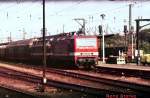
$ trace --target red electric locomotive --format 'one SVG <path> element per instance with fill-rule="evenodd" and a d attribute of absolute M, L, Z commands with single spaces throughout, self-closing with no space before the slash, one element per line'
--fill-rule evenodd
<path fill-rule="evenodd" d="M 74 56 L 75 64 L 78 65 L 82 65 L 86 66 L 93 65 L 97 64 L 98 58 L 98 44 L 97 37 L 95 36 L 74 36 L 74 46 L 75 44 L 74 48 L 75 52 L 74 50 Z"/>
<path fill-rule="evenodd" d="M 79 66 L 84 66 L 89 67 L 89 66 L 97 64 L 98 58 L 98 51 L 97 36 L 89 36 L 76 34 L 75 32 L 70 32 L 72 33 L 64 33 L 56 35 L 46 37 L 46 49 L 47 63 L 51 64 L 52 63 L 58 63 L 71 64 Z M 0 55 L 1 58 L 24 61 L 37 62 L 42 62 L 42 48 L 42 38 L 37 38 L 35 39 L 31 39 L 19 41 L 11 42 L 6 45 L 4 46 L 6 47 L 1 48 L 2 46 L 0 48 L 0 53 L 5 49 L 5 53 L 4 57 L 0 54 Z"/>

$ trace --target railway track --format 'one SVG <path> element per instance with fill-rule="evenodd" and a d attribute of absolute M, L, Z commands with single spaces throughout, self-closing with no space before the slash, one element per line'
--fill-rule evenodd
<path fill-rule="evenodd" d="M 106 67 L 102 66 L 104 67 L 94 67 L 96 68 L 91 70 L 96 73 L 100 73 L 111 74 L 119 76 L 128 76 L 126 77 L 130 76 L 133 77 L 131 76 L 136 77 L 137 77 L 145 79 L 150 79 L 150 71 L 149 70 L 145 70 L 131 69 L 117 68 L 115 68 L 111 67 L 113 68 Z M 30 66 L 28 67 L 28 65 L 25 65 L 23 64 L 24 67 L 26 67 L 31 68 L 31 66 L 35 69 L 39 69 L 38 70 L 43 68 L 41 67 L 37 68 L 37 65 L 36 67 L 33 65 Z M 11 62 L 7 62 L 8 64 Z M 19 65 L 21 64 L 17 65 L 17 66 L 21 66 Z M 54 70 L 57 68 L 53 68 Z M 73 68 L 76 69 L 78 68 Z M 6 63 L 5 61 L 4 63 Z M 57 70 L 59 70 L 58 68 Z"/>
<path fill-rule="evenodd" d="M 123 87 L 129 89 L 133 89 L 137 91 L 143 92 L 150 93 L 150 84 L 148 85 L 144 85 L 136 83 L 130 82 L 125 81 L 117 79 L 111 79 L 102 77 L 97 74 L 98 75 L 93 75 L 85 73 L 81 71 L 82 72 L 75 71 L 71 72 L 73 71 L 66 71 L 58 69 L 53 69 L 49 68 L 47 71 L 47 72 L 54 73 L 62 74 L 66 76 L 69 76 L 82 79 L 92 81 L 106 84 L 111 85 L 118 87 Z"/>
<path fill-rule="evenodd" d="M 57 76 L 61 75 L 62 76 L 66 76 L 61 78 L 66 78 L 70 77 L 78 79 L 79 80 L 75 80 L 77 83 L 72 83 L 71 81 L 65 82 L 67 81 L 60 81 L 54 79 L 48 78 L 48 82 L 47 85 L 51 85 L 52 86 L 64 88 L 76 90 L 80 91 L 94 94 L 107 93 L 135 93 L 139 95 L 140 96 L 144 94 L 145 95 L 146 93 L 146 95 L 150 93 L 150 85 L 144 85 L 132 82 L 122 81 L 118 79 L 110 79 L 99 76 L 98 75 L 100 73 L 97 73 L 97 75 L 87 74 L 87 72 L 85 73 L 81 71 L 82 72 L 77 71 L 63 70 L 51 68 L 47 68 L 46 73 L 47 74 L 53 76 Z M 40 83 L 41 83 L 42 78 L 41 76 L 37 76 L 33 74 L 29 73 L 28 74 L 24 72 L 25 73 L 23 73 L 19 71 L 16 72 L 20 75 L 16 77 L 20 79 L 22 79 L 22 77 L 25 77 L 24 80 L 31 80 L 31 82 Z M 83 81 L 85 82 L 89 81 L 93 83 L 93 87 L 92 87 L 87 84 L 78 83 L 79 82 L 77 81 Z M 33 70 L 36 70 L 41 71 L 41 68 L 36 67 L 32 67 Z M 27 67 L 25 66 L 26 69 L 29 68 L 31 69 L 31 67 Z M 94 84 L 98 84 L 97 83 L 102 85 L 100 86 Z M 14 73 L 9 73 L 11 75 Z M 96 86 L 98 87 L 94 87 L 94 85 Z M 8 73 L 4 73 L 7 74 L 9 74 Z M 106 86 L 101 86 L 104 85 Z M 106 89 L 101 89 L 104 88 Z M 72 81 L 74 81 L 73 79 Z M 23 76 L 20 76 L 21 75 Z M 35 80 L 32 80 L 33 79 Z"/>
<path fill-rule="evenodd" d="M 94 94 L 108 93 L 127 93 L 132 92 L 127 89 L 119 87 L 117 87 L 110 85 L 109 86 L 103 83 L 99 83 L 91 81 L 79 80 L 80 79 L 75 78 L 77 79 L 69 79 L 73 81 L 72 82 L 68 81 L 68 82 L 57 80 L 59 79 L 50 79 L 48 76 L 47 79 L 48 77 L 47 85 L 52 86 L 63 88 L 71 89 L 80 91 L 89 93 Z M 1 68 L 1 70 L 0 75 L 4 76 L 8 76 L 27 81 L 37 83 L 41 83 L 42 77 L 30 74 L 29 74 L 22 72 L 17 71 L 5 68 Z M 57 76 L 55 75 L 53 74 L 53 76 Z M 75 83 L 78 82 L 79 82 L 80 81 L 80 83 Z"/>

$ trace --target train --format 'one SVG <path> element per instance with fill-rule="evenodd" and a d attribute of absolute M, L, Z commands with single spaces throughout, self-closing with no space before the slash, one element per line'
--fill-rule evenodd
<path fill-rule="evenodd" d="M 142 64 L 144 65 L 148 64 L 146 65 L 150 65 L 150 54 L 144 54 L 140 57 L 142 58 L 140 59 Z"/>
<path fill-rule="evenodd" d="M 71 65 L 81 67 L 79 66 L 88 67 L 95 66 L 98 62 L 98 40 L 97 36 L 91 36 L 80 34 L 79 34 L 76 32 L 70 32 L 68 33 L 63 33 L 55 35 L 45 37 L 46 51 L 46 60 L 48 64 L 53 64 L 57 63 Z M 1 43 L 0 46 L 0 59 L 9 60 L 19 61 L 24 62 L 32 62 L 41 63 L 43 59 L 43 43 L 42 45 L 43 40 L 42 37 L 38 37 L 40 38 L 33 38 L 24 40 L 14 41 L 7 43 Z"/>

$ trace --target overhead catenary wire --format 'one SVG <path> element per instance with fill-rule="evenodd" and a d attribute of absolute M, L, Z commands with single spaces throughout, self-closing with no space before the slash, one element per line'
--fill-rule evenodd
<path fill-rule="evenodd" d="M 81 4 L 86 2 L 88 0 L 77 0 L 79 1 L 74 1 L 73 4 L 70 5 L 65 7 L 66 8 L 63 8 L 53 13 L 55 14 L 52 15 L 59 15 L 63 14 L 61 15 L 66 15 L 68 14 L 68 10 L 71 11 L 69 10 L 73 10 L 79 7 L 80 4 L 81 6 Z M 36 3 L 33 3 L 33 5 L 26 6 L 26 8 L 18 12 L 18 13 L 22 15 L 25 14 L 26 14 L 29 20 L 34 21 L 36 19 L 37 19 L 41 16 L 37 16 L 35 18 L 34 15 L 30 12 L 27 13 L 26 10 L 29 9 L 33 9 L 34 7 L 34 5 L 39 6 L 37 3 L 40 3 L 38 2 Z M 124 6 L 117 7 L 113 9 L 103 9 L 102 11 L 100 10 L 96 11 L 98 12 L 92 13 L 92 11 L 89 15 L 89 12 L 88 14 L 84 13 L 85 16 L 90 16 L 91 14 L 91 16 L 95 17 L 95 16 L 100 14 L 98 13 L 107 13 L 111 11 L 117 12 L 118 11 L 119 11 L 127 6 L 128 8 L 128 5 L 124 5 Z M 7 12 L 8 10 L 8 15 L 6 12 L 6 18 L 8 17 L 9 19 L 10 15 L 8 9 L 14 8 L 12 7 L 15 6 L 18 4 L 19 6 L 23 3 L 25 2 L 20 2 L 18 3 L 12 3 L 12 5 L 4 7 L 1 9 L 0 8 L 0 12 L 2 11 Z M 100 20 L 95 18 L 93 20 L 93 26 L 95 22 L 99 21 Z M 139 2 L 134 5 L 140 5 L 140 3 L 144 3 L 143 2 Z M 21 18 L 22 19 L 24 19 L 20 17 L 20 19 L 19 21 L 22 22 Z M 142 7 L 145 5 L 142 5 L 138 7 Z M 118 21 L 120 20 L 116 20 L 114 21 Z M 24 24 L 24 23 L 25 22 L 21 23 Z M 34 18 L 33 20 L 33 16 Z"/>
<path fill-rule="evenodd" d="M 73 1 L 75 2 L 72 3 L 76 2 L 74 3 L 76 4 L 72 4 L 69 6 L 58 11 L 54 12 L 55 13 L 48 15 L 51 16 L 56 16 L 61 14 L 59 13 L 66 12 L 69 10 L 72 10 L 79 5 L 84 2 L 89 1 L 87 0 L 77 0 L 77 2 Z"/>
<path fill-rule="evenodd" d="M 89 1 L 87 0 L 79 0 L 74 4 L 73 4 L 70 6 L 66 8 L 59 10 L 61 11 L 53 12 L 56 13 L 52 15 L 59 15 L 61 13 L 66 11 L 67 13 L 67 10 L 71 10 L 73 6 L 74 7 L 77 7 L 77 5 L 81 5 L 79 4 L 86 2 L 84 1 Z M 127 5 L 119 7 L 113 9 L 109 9 L 101 11 L 99 11 L 95 13 L 88 14 L 88 16 L 93 15 L 95 15 L 101 13 L 106 13 L 110 11 L 114 11 L 119 10 L 123 8 L 129 6 Z M 7 7 L 3 9 L 0 9 L 0 11 L 5 11 L 5 10 L 14 6 L 16 6 L 15 2 L 12 6 Z M 137 5 L 140 4 L 144 2 L 150 2 L 148 1 L 144 1 L 142 2 L 138 2 L 134 3 Z M 17 1 L 17 4 L 19 4 L 24 2 L 22 1 L 23 0 L 19 1 L 19 3 Z M 27 7 L 28 8 L 32 8 L 33 6 L 34 5 Z M 25 11 L 21 10 L 20 13 L 21 11 L 21 13 Z M 75 1 L 74 0 L 74 2 L 75 2 Z M 34 4 L 35 4 L 35 3 L 34 2 Z M 26 10 L 26 9 L 25 8 L 25 10 Z M 30 13 L 30 15 L 31 15 L 31 14 Z"/>

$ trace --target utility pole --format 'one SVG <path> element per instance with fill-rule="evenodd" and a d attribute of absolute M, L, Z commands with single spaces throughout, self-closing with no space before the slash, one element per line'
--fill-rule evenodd
<path fill-rule="evenodd" d="M 63 23 L 63 33 L 65 33 L 64 29 L 65 25 Z"/>
<path fill-rule="evenodd" d="M 11 32 L 10 32 L 8 37 L 7 38 L 8 42 L 11 42 L 12 40 L 11 36 Z"/>
<path fill-rule="evenodd" d="M 131 33 L 131 29 L 132 17 L 132 4 L 129 4 L 129 35 Z"/>
<path fill-rule="evenodd" d="M 42 76 L 43 74 L 42 79 L 42 87 L 41 91 L 44 92 L 45 92 L 45 85 L 47 80 L 46 77 L 46 49 L 45 36 L 45 0 L 43 0 L 43 72 Z"/>
<path fill-rule="evenodd" d="M 89 28 L 87 33 L 90 34 L 92 34 L 92 33 L 89 32 L 95 32 L 93 33 L 95 36 L 96 34 L 96 28 L 97 30 L 96 25 L 94 29 L 93 24 L 93 16 L 89 16 Z"/>
<path fill-rule="evenodd" d="M 134 55 L 133 50 L 134 52 L 133 48 L 133 34 L 132 21 L 132 4 L 129 4 L 129 44 L 131 44 L 132 46 L 131 53 L 132 57 L 132 61 L 134 59 Z"/>
<path fill-rule="evenodd" d="M 13 41 L 12 40 L 11 31 L 10 33 L 10 37 L 9 42 Z"/>
<path fill-rule="evenodd" d="M 76 18 L 74 20 L 80 25 L 81 25 L 82 32 L 85 36 L 85 19 L 83 18 Z M 80 22 L 81 20 L 82 22 L 83 23 Z"/>
<path fill-rule="evenodd" d="M 104 38 L 105 40 L 104 35 L 104 29 L 102 31 L 102 45 L 103 57 L 103 63 L 105 63 L 105 42 Z M 104 22 L 105 14 L 101 14 L 100 16 L 102 19 L 102 27 L 104 28 Z"/>
<path fill-rule="evenodd" d="M 26 33 L 24 27 L 23 30 L 23 40 L 25 40 Z"/>
<path fill-rule="evenodd" d="M 136 44 L 137 56 L 137 65 L 140 65 L 140 56 L 139 43 L 139 32 L 140 26 L 138 25 L 140 25 L 138 20 L 136 20 L 136 35 L 137 39 L 136 40 Z"/>
<path fill-rule="evenodd" d="M 134 27 L 132 25 L 131 27 L 132 39 L 132 61 L 134 58 L 134 48 L 135 50 L 134 46 L 135 42 L 134 44 Z"/>

